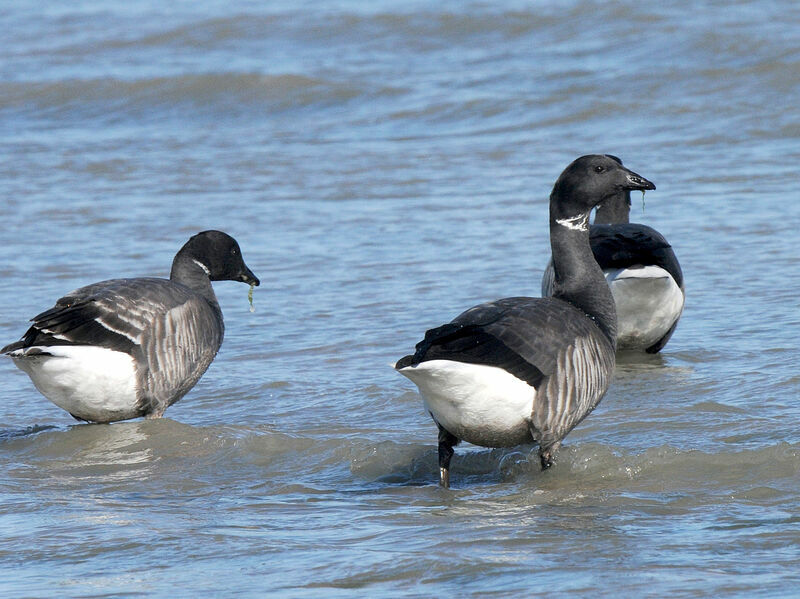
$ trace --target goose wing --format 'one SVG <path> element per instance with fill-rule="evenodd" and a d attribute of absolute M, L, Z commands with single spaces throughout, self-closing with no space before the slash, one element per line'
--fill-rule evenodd
<path fill-rule="evenodd" d="M 20 340 L 7 346 L 0 351 L 5 352 L 35 346 L 70 345 L 91 345 L 133 354 L 140 345 L 142 336 L 158 316 L 183 303 L 193 295 L 192 291 L 162 279 L 150 278 L 116 279 L 100 282 L 77 289 L 58 299 L 54 306 L 31 319 L 32 325 Z"/>
<path fill-rule="evenodd" d="M 683 288 L 683 277 L 680 265 L 669 242 L 658 232 L 649 226 L 633 223 L 607 225 L 603 224 L 590 226 L 590 242 L 595 258 L 603 269 L 624 268 L 640 264 L 645 266 L 652 265 L 661 267 L 671 275 L 679 287 Z"/>
<path fill-rule="evenodd" d="M 434 359 L 445 359 L 501 367 L 538 389 L 543 378 L 552 375 L 556 369 L 559 355 L 579 337 L 602 334 L 585 314 L 566 302 L 552 298 L 513 297 L 481 304 L 466 311 L 449 323 L 427 331 L 424 339 L 417 344 L 415 353 L 400 360 L 397 364 L 399 368 Z"/>

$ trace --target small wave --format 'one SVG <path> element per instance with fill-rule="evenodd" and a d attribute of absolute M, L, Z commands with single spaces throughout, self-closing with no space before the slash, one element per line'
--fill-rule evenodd
<path fill-rule="evenodd" d="M 311 107 L 343 104 L 356 97 L 364 94 L 377 95 L 398 93 L 392 88 L 367 89 L 349 82 L 345 83 L 295 74 L 268 75 L 253 73 L 206 73 L 128 80 L 109 78 L 85 80 L 74 79 L 51 82 L 13 82 L 0 85 L 0 109 L 62 116 L 66 113 L 83 117 L 109 117 L 126 113 L 146 119 L 154 114 L 180 115 L 189 110 L 200 113 L 234 115 L 256 111 L 272 112 Z"/>
<path fill-rule="evenodd" d="M 0 442 L 11 439 L 16 439 L 22 437 L 28 437 L 33 436 L 45 431 L 56 429 L 57 427 L 53 425 L 33 425 L 20 429 L 10 429 L 0 430 Z"/>
<path fill-rule="evenodd" d="M 540 470 L 537 448 L 483 449 L 463 446 L 457 449 L 451 467 L 453 479 L 461 484 L 484 484 L 503 481 L 530 484 L 552 490 L 568 487 L 619 489 L 662 492 L 666 486 L 717 491 L 789 483 L 800 471 L 800 447 L 783 442 L 756 449 L 712 452 L 677 448 L 667 445 L 648 448 L 640 452 L 625 451 L 608 445 L 591 443 L 566 446 L 558 454 L 556 466 L 546 473 Z M 350 471 L 361 477 L 389 484 L 434 484 L 439 480 L 435 445 L 413 445 L 384 442 L 356 446 L 351 449 Z"/>
<path fill-rule="evenodd" d="M 389 484 L 406 484 L 421 483 L 426 480 L 430 480 L 436 470 L 431 448 L 427 446 L 403 444 L 389 441 L 376 444 L 356 445 L 350 448 L 349 456 L 351 472 L 360 477 Z"/>
<path fill-rule="evenodd" d="M 518 38 L 554 25 L 557 19 L 538 10 L 514 11 L 500 10 L 461 13 L 436 10 L 427 11 L 329 12 L 316 10 L 299 13 L 291 11 L 269 14 L 245 13 L 196 21 L 131 38 L 126 36 L 105 40 L 92 40 L 92 45 L 76 44 L 59 48 L 60 54 L 79 55 L 89 52 L 124 50 L 128 52 L 144 49 L 191 49 L 195 51 L 210 51 L 231 44 L 265 44 L 271 41 L 294 42 L 327 46 L 333 43 L 369 42 L 375 39 L 393 38 L 416 50 L 421 50 L 452 44 L 469 44 L 477 37 L 491 36 L 499 39 Z"/>

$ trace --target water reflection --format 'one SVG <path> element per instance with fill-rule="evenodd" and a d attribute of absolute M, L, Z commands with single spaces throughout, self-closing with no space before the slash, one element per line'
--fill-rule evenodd
<path fill-rule="evenodd" d="M 151 422 L 145 420 L 104 425 L 90 424 L 75 425 L 66 430 L 54 433 L 39 450 L 39 468 L 65 483 L 74 482 L 80 485 L 83 478 L 101 479 L 104 483 L 117 482 L 147 476 L 151 471 L 152 465 L 155 460 L 153 447 L 160 432 Z"/>
<path fill-rule="evenodd" d="M 661 353 L 655 354 L 649 354 L 644 352 L 628 351 L 617 352 L 616 359 L 616 373 L 621 373 L 640 372 L 646 370 L 658 369 L 664 367 L 667 363 L 664 357 Z"/>

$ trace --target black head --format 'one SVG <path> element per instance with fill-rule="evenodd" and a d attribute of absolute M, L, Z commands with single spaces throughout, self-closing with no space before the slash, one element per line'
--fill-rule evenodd
<path fill-rule="evenodd" d="M 655 190 L 655 185 L 651 182 L 623 166 L 618 157 L 605 155 L 587 155 L 574 160 L 561 174 L 556 182 L 551 195 L 551 208 L 556 208 L 556 215 L 563 217 L 575 217 L 589 213 L 593 207 L 617 196 L 633 190 Z"/>
<path fill-rule="evenodd" d="M 196 234 L 185 244 L 179 253 L 186 256 L 203 267 L 211 281 L 227 280 L 238 281 L 257 286 L 261 284 L 259 280 L 245 264 L 238 244 L 234 238 L 221 231 L 210 230 Z"/>

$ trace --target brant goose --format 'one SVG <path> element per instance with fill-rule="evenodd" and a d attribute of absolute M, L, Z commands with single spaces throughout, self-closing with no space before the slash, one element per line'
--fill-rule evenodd
<path fill-rule="evenodd" d="M 105 423 L 143 416 L 157 418 L 191 389 L 210 365 L 222 343 L 224 328 L 222 314 L 210 281 L 233 280 L 257 286 L 260 281 L 244 263 L 239 246 L 233 238 L 221 231 L 206 231 L 193 236 L 175 256 L 169 280 L 158 278 L 136 278 L 108 280 L 77 289 L 58 300 L 54 307 L 34 317 L 33 324 L 19 341 L 6 346 L 0 352 L 10 356 L 18 367 L 27 373 L 39 391 L 78 420 Z"/>
<path fill-rule="evenodd" d="M 684 306 L 685 290 L 681 268 L 671 246 L 660 233 L 648 226 L 628 222 L 631 203 L 629 190 L 621 190 L 599 204 L 589 232 L 591 248 L 595 258 L 600 265 L 611 289 L 617 312 L 617 346 L 619 350 L 643 350 L 649 353 L 656 353 L 664 347 L 676 328 Z M 551 260 L 542 277 L 542 296 L 553 296 L 553 269 Z"/>
<path fill-rule="evenodd" d="M 552 298 L 512 297 L 478 305 L 459 315 L 450 323 L 428 331 L 414 353 L 399 360 L 394 367 L 418 386 L 426 408 L 439 428 L 438 447 L 441 486 L 449 487 L 449 466 L 454 446 L 462 440 L 485 447 L 504 447 L 537 441 L 542 469 L 550 467 L 562 439 L 598 404 L 608 387 L 615 363 L 616 316 L 613 298 L 589 246 L 588 221 L 592 208 L 623 190 L 655 190 L 654 184 L 622 166 L 618 161 L 603 155 L 589 155 L 577 159 L 561 173 L 550 196 L 550 241 L 555 264 L 555 291 Z"/>

